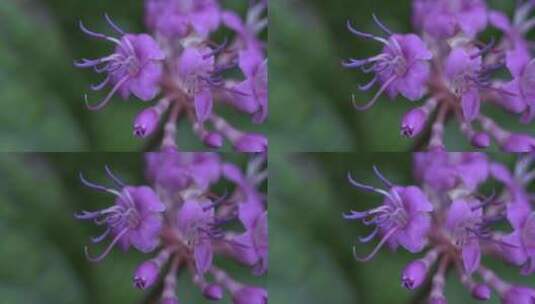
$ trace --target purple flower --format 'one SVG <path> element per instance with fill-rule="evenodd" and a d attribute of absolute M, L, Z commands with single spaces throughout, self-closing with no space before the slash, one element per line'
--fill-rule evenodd
<path fill-rule="evenodd" d="M 438 190 L 448 190 L 461 184 L 468 189 L 472 190 L 476 188 L 489 177 L 489 163 L 486 155 L 481 153 L 449 153 L 438 151 L 436 152 L 428 152 L 414 153 L 414 172 L 416 179 L 425 183 Z"/>
<path fill-rule="evenodd" d="M 480 107 L 480 95 L 479 91 L 480 85 L 480 75 L 482 72 L 482 60 L 480 56 L 470 55 L 467 50 L 460 48 L 456 48 L 451 51 L 446 60 L 444 68 L 445 72 L 445 76 L 448 80 L 451 92 L 459 99 L 463 114 L 465 120 L 470 121 L 474 120 L 479 115 Z"/>
<path fill-rule="evenodd" d="M 400 245 L 409 251 L 413 253 L 421 251 L 425 245 L 428 231 L 430 227 L 431 221 L 429 214 L 434 208 L 427 199 L 423 192 L 417 186 L 410 186 L 406 187 L 394 186 L 383 178 L 377 170 L 375 170 L 380 179 L 384 181 L 389 190 L 387 191 L 361 184 L 352 179 L 350 175 L 348 177 L 352 185 L 362 190 L 374 192 L 381 194 L 385 197 L 383 204 L 379 207 L 362 212 L 352 211 L 344 215 L 344 218 L 350 220 L 361 220 L 368 225 L 376 225 L 374 231 L 368 236 L 363 238 L 359 238 L 362 243 L 371 241 L 379 232 L 383 237 L 371 254 L 364 258 L 359 258 L 355 253 L 355 258 L 360 261 L 366 261 L 371 259 L 385 243 L 389 244 L 391 248 L 396 248 Z"/>
<path fill-rule="evenodd" d="M 212 237 L 211 232 L 214 221 L 214 213 L 213 208 L 210 207 L 210 202 L 206 201 L 201 201 L 189 200 L 184 202 L 181 208 L 177 214 L 177 227 L 180 232 L 182 240 L 192 248 L 195 259 L 195 264 L 197 272 L 201 274 L 205 273 L 211 268 L 213 257 L 213 251 L 211 239 Z"/>
<path fill-rule="evenodd" d="M 204 37 L 218 28 L 220 21 L 220 9 L 217 0 L 145 0 L 145 22 L 149 28 L 165 36 L 172 37 L 184 37 L 194 33 L 200 36 Z"/>
<path fill-rule="evenodd" d="M 232 300 L 234 304 L 267 304 L 268 299 L 266 290 L 261 288 L 251 287 L 243 287 L 234 292 L 232 296 Z"/>
<path fill-rule="evenodd" d="M 239 56 L 239 62 L 240 68 L 246 77 L 244 81 L 237 85 L 234 89 L 237 92 L 234 98 L 231 102 L 240 110 L 253 114 L 253 121 L 257 123 L 263 122 L 267 117 L 268 110 L 267 106 L 268 96 L 268 84 L 267 63 L 267 59 L 256 50 L 248 50 L 246 51 L 242 51 Z"/>
<path fill-rule="evenodd" d="M 481 208 L 478 208 L 477 203 L 470 202 L 461 199 L 453 201 L 453 202 L 448 211 L 445 226 L 454 242 L 461 252 L 464 268 L 467 274 L 472 274 L 479 266 L 481 258 L 481 249 L 479 243 L 481 225 L 483 221 Z"/>
<path fill-rule="evenodd" d="M 103 82 L 97 85 L 90 87 L 94 90 L 100 90 L 109 84 L 113 87 L 107 97 L 96 105 L 87 105 L 90 110 L 99 110 L 106 106 L 116 92 L 119 92 L 123 99 L 127 99 L 132 94 L 144 101 L 150 100 L 156 97 L 160 89 L 160 84 L 163 72 L 162 63 L 166 56 L 152 37 L 146 34 L 126 34 L 111 21 L 106 14 L 107 20 L 113 29 L 117 31 L 122 37 L 119 39 L 90 31 L 80 22 L 80 27 L 83 32 L 98 39 L 107 40 L 116 44 L 115 52 L 108 56 L 93 60 L 85 59 L 75 62 L 75 66 L 82 68 L 94 68 L 97 73 L 106 73 L 107 75 Z"/>
<path fill-rule="evenodd" d="M 468 37 L 474 37 L 487 26 L 487 7 L 484 0 L 415 0 L 413 3 L 413 22 L 416 27 L 422 29 L 429 34 L 435 37 L 443 39 L 451 37 L 461 31 Z"/>
<path fill-rule="evenodd" d="M 206 121 L 212 113 L 213 103 L 213 96 L 211 86 L 209 80 L 215 69 L 215 60 L 211 53 L 212 51 L 206 47 L 202 49 L 191 47 L 185 49 L 177 61 L 177 71 L 180 83 L 179 84 L 188 95 L 190 95 L 193 101 L 197 119 L 201 122 Z"/>
<path fill-rule="evenodd" d="M 507 235 L 502 238 L 503 242 L 507 244 L 504 248 L 503 253 L 504 257 L 510 262 L 519 266 L 523 266 L 522 273 L 527 275 L 535 272 L 535 214 L 527 203 L 523 201 L 518 201 L 510 204 L 507 207 L 507 218 L 514 230 L 512 233 Z"/>
<path fill-rule="evenodd" d="M 145 259 L 133 272 L 133 286 L 142 290 L 152 287 L 157 282 L 163 282 L 163 288 L 157 290 L 161 303 L 180 304 L 176 287 L 178 275 L 188 271 L 194 284 L 206 299 L 215 301 L 222 300 L 226 289 L 231 295 L 234 303 L 267 303 L 267 290 L 236 281 L 229 273 L 218 267 L 219 259 L 231 259 L 250 268 L 254 275 L 261 275 L 267 272 L 268 262 L 268 229 L 266 196 L 257 189 L 266 180 L 265 155 L 259 155 L 251 159 L 244 174 L 241 168 L 230 163 L 224 163 L 219 155 L 212 153 L 183 153 L 172 150 L 166 152 L 146 154 L 146 175 L 152 186 L 127 186 L 106 167 L 106 172 L 119 190 L 87 182 L 81 175 L 82 182 L 93 189 L 114 194 L 117 198 L 114 206 L 103 210 L 91 212 L 86 211 L 76 214 L 77 219 L 90 220 L 107 228 L 103 235 L 92 239 L 94 243 L 100 242 L 110 234 L 113 240 L 99 257 L 91 257 L 86 249 L 86 256 L 92 261 L 101 261 L 117 243 L 127 250 L 131 245 L 146 255 L 158 247 L 157 253 L 151 258 Z M 218 195 L 213 186 L 224 178 L 235 187 L 231 194 Z"/>
<path fill-rule="evenodd" d="M 205 189 L 218 180 L 221 173 L 221 161 L 219 155 L 212 153 L 181 153 L 172 151 L 162 152 L 146 153 L 146 159 L 147 167 L 146 171 L 147 179 L 171 193 L 183 190 L 190 186 L 194 185 L 201 189 Z"/>
<path fill-rule="evenodd" d="M 367 85 L 361 86 L 361 90 L 369 90 L 375 83 L 379 82 L 381 87 L 373 99 L 367 105 L 355 107 L 360 110 L 366 110 L 373 106 L 379 97 L 386 91 L 391 98 L 395 98 L 399 93 L 411 101 L 419 100 L 423 96 L 430 73 L 430 67 L 428 62 L 433 56 L 424 43 L 419 37 L 413 34 L 400 35 L 392 33 L 374 17 L 375 22 L 389 35 L 388 39 L 361 32 L 352 27 L 349 21 L 347 25 L 352 33 L 363 38 L 375 40 L 385 45 L 381 54 L 365 59 L 349 59 L 343 63 L 346 68 L 360 68 L 366 72 L 374 72 L 375 76 Z"/>
<path fill-rule="evenodd" d="M 81 179 L 84 184 L 97 190 L 111 193 L 117 196 L 114 206 L 98 211 L 83 211 L 75 215 L 76 219 L 87 220 L 91 220 L 98 224 L 106 224 L 107 228 L 103 234 L 92 239 L 95 244 L 103 240 L 109 235 L 113 236 L 113 240 L 103 253 L 97 257 L 90 256 L 88 252 L 88 247 L 85 248 L 87 258 L 96 262 L 101 261 L 111 250 L 118 243 L 125 251 L 131 246 L 145 253 L 153 251 L 159 242 L 159 235 L 162 228 L 162 220 L 161 213 L 166 210 L 165 206 L 151 188 L 146 186 L 125 186 L 119 191 L 91 183 L 85 180 L 81 174 Z"/>
<path fill-rule="evenodd" d="M 506 61 L 507 67 L 514 79 L 504 85 L 503 89 L 513 94 L 503 94 L 503 99 L 500 105 L 515 113 L 520 113 L 526 111 L 523 120 L 526 122 L 532 121 L 534 115 L 535 104 L 532 102 L 535 97 L 535 91 L 534 87 L 535 83 L 535 64 L 530 59 L 529 51 L 522 46 L 519 46 L 515 49 L 507 52 Z"/>

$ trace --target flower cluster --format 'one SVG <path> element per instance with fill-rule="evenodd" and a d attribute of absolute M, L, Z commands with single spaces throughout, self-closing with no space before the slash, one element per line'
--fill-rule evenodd
<path fill-rule="evenodd" d="M 215 265 L 214 260 L 216 255 L 224 256 L 250 268 L 253 275 L 260 276 L 266 273 L 268 268 L 268 231 L 266 197 L 258 189 L 267 177 L 264 155 L 253 156 L 245 173 L 233 164 L 224 162 L 217 154 L 202 153 L 163 152 L 146 154 L 146 176 L 151 185 L 136 186 L 126 185 L 106 167 L 106 172 L 113 183 L 112 187 L 97 185 L 80 176 L 84 185 L 96 190 L 111 194 L 115 197 L 113 206 L 97 211 L 85 211 L 75 214 L 76 219 L 92 221 L 105 229 L 102 235 L 90 239 L 93 244 L 102 242 L 107 238 L 112 239 L 100 255 L 94 256 L 86 245 L 85 252 L 89 261 L 98 262 L 104 259 L 116 245 L 125 250 L 134 248 L 145 254 L 156 252 L 137 267 L 133 275 L 133 285 L 140 289 L 147 289 L 162 280 L 163 286 L 160 304 L 179 304 L 176 292 L 176 280 L 181 270 L 188 270 L 195 285 L 199 288 L 206 299 L 219 300 L 224 297 L 224 291 L 228 289 L 234 304 L 267 304 L 267 291 L 263 288 L 247 285 L 232 278 L 227 272 Z M 230 195 L 218 196 L 211 188 L 223 178 L 236 186 Z"/>
<path fill-rule="evenodd" d="M 382 189 L 356 182 L 349 174 L 350 184 L 362 190 L 379 194 L 385 198 L 380 206 L 366 211 L 354 211 L 344 214 L 345 219 L 362 221 L 365 225 L 375 227 L 369 236 L 359 238 L 360 243 L 367 243 L 379 235 L 380 241 L 373 251 L 365 257 L 358 256 L 355 246 L 353 251 L 356 261 L 367 261 L 371 260 L 386 243 L 393 251 L 400 247 L 420 256 L 406 265 L 401 274 L 401 285 L 410 290 L 420 287 L 426 282 L 430 283 L 429 304 L 447 303 L 444 291 L 447 273 L 450 268 L 456 272 L 459 280 L 475 300 L 490 300 L 493 289 L 504 304 L 535 304 L 535 289 L 530 288 L 506 281 L 482 263 L 482 256 L 489 256 L 518 267 L 521 274 L 526 275 L 535 273 L 535 210 L 532 205 L 534 197 L 527 192 L 527 185 L 535 179 L 535 170 L 529 167 L 535 162 L 535 156 L 524 156 L 519 159 L 514 170 L 510 171 L 505 165 L 493 161 L 483 154 L 475 153 L 449 153 L 441 151 L 414 153 L 413 171 L 418 185 L 402 186 L 392 184 L 375 168 L 375 172 L 386 188 Z M 500 192 L 494 192 L 486 196 L 479 191 L 483 184 L 495 182 Z"/>
<path fill-rule="evenodd" d="M 88 108 L 95 111 L 103 109 L 117 92 L 125 101 L 132 95 L 145 102 L 157 100 L 138 114 L 133 123 L 133 134 L 141 139 L 155 134 L 161 124 L 163 128 L 162 148 L 177 148 L 176 137 L 178 123 L 183 116 L 190 120 L 194 133 L 210 148 L 219 148 L 223 146 L 225 137 L 239 152 L 264 152 L 267 148 L 267 138 L 260 134 L 240 131 L 215 112 L 216 105 L 227 105 L 250 116 L 253 123 L 260 124 L 266 120 L 268 111 L 267 74 L 267 61 L 264 43 L 256 37 L 267 27 L 267 19 L 264 15 L 267 8 L 267 0 L 252 1 L 245 21 L 234 12 L 221 8 L 218 0 L 145 0 L 145 23 L 152 34 L 138 34 L 126 33 L 105 14 L 106 19 L 116 37 L 91 31 L 80 21 L 80 27 L 83 32 L 94 38 L 114 43 L 112 54 L 96 59 L 83 59 L 75 62 L 75 66 L 82 68 L 92 68 L 104 77 L 103 82 L 90 86 L 95 91 L 110 87 L 108 95 L 98 103 L 90 104 L 86 94 L 85 99 Z M 236 34 L 232 40 L 226 40 L 219 45 L 214 42 L 211 34 L 224 27 Z"/>
<path fill-rule="evenodd" d="M 359 31 L 348 22 L 348 29 L 358 37 L 379 42 L 382 46 L 381 53 L 365 59 L 350 59 L 343 62 L 344 67 L 358 69 L 373 76 L 369 83 L 358 87 L 365 92 L 377 84 L 381 87 L 374 98 L 365 105 L 358 105 L 353 95 L 354 106 L 359 110 L 366 110 L 373 106 L 384 92 L 392 99 L 400 95 L 413 102 L 425 100 L 422 104 L 405 113 L 401 121 L 401 134 L 409 139 L 422 133 L 429 149 L 445 149 L 443 137 L 445 125 L 449 119 L 457 119 L 460 131 L 475 148 L 488 148 L 494 140 L 505 152 L 527 152 L 535 150 L 535 138 L 525 134 L 508 131 L 481 111 L 481 105 L 486 102 L 514 114 L 518 114 L 522 123 L 531 123 L 535 117 L 535 64 L 530 45 L 525 36 L 535 25 L 535 19 L 529 17 L 535 6 L 535 1 L 517 1 L 515 16 L 511 19 L 503 13 L 489 8 L 484 0 L 412 0 L 412 23 L 417 33 L 401 34 L 394 33 L 373 15 L 374 22 L 385 33 L 384 37 Z M 501 33 L 501 39 L 482 42 L 478 39 L 478 35 L 491 27 Z"/>

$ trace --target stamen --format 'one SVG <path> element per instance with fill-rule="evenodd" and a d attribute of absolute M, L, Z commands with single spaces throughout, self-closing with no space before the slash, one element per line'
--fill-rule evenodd
<path fill-rule="evenodd" d="M 104 16 L 109 25 L 117 32 L 122 35 L 126 34 L 125 33 L 122 29 L 113 22 L 107 13 L 105 13 Z"/>
<path fill-rule="evenodd" d="M 388 41 L 386 39 L 367 33 L 362 32 L 358 30 L 353 27 L 350 20 L 348 20 L 346 24 L 347 27 L 350 32 L 357 36 L 368 39 L 372 39 L 382 43 L 386 45 L 388 45 Z"/>
<path fill-rule="evenodd" d="M 373 168 L 374 172 L 376 175 L 386 187 L 391 188 L 393 185 L 389 180 L 385 178 L 383 174 L 381 173 L 377 167 L 377 166 L 374 165 Z"/>
<path fill-rule="evenodd" d="M 113 240 L 109 245 L 104 251 L 102 254 L 96 257 L 92 257 L 89 253 L 89 251 L 88 246 L 85 246 L 84 249 L 86 257 L 86 258 L 92 262 L 99 262 L 103 260 L 109 253 L 113 248 L 118 241 L 128 232 L 128 228 L 124 228 Z"/>
<path fill-rule="evenodd" d="M 375 84 L 377 82 L 378 78 L 376 75 L 370 82 L 364 85 L 358 85 L 359 90 L 363 91 L 367 91 L 372 88 Z"/>
<path fill-rule="evenodd" d="M 381 22 L 380 21 L 377 17 L 375 13 L 374 14 L 373 12 L 372 17 L 374 21 L 384 32 L 390 36 L 394 35 L 393 34 L 393 32 L 389 29 Z"/>
<path fill-rule="evenodd" d="M 102 89 L 109 83 L 110 79 L 111 79 L 109 75 L 105 78 L 104 82 L 103 80 L 100 84 L 95 85 L 91 85 L 91 89 L 94 91 L 98 91 Z"/>
<path fill-rule="evenodd" d="M 79 176 L 80 179 L 83 184 L 84 185 L 94 190 L 105 192 L 109 192 L 109 190 L 107 187 L 90 182 L 84 177 L 82 171 L 81 173 L 80 171 Z"/>
<path fill-rule="evenodd" d="M 350 183 L 355 187 L 368 192 L 373 192 L 381 194 L 389 198 L 391 198 L 390 194 L 387 192 L 381 189 L 376 188 L 372 186 L 366 185 L 358 182 L 352 177 L 350 172 L 348 172 L 347 177 Z"/>
<path fill-rule="evenodd" d="M 107 228 L 104 233 L 97 237 L 92 237 L 91 240 L 94 243 L 98 243 L 105 239 L 109 234 L 111 231 L 111 229 Z"/>
<path fill-rule="evenodd" d="M 119 178 L 112 172 L 108 165 L 105 165 L 105 170 L 107 174 L 112 180 L 115 184 L 121 188 L 125 187 L 125 183 Z"/>
<path fill-rule="evenodd" d="M 362 243 L 366 243 L 372 240 L 377 234 L 380 228 L 376 227 L 375 228 L 368 236 L 364 237 L 359 237 L 359 241 Z"/>
<path fill-rule="evenodd" d="M 378 252 L 388 240 L 392 235 L 398 231 L 398 227 L 392 229 L 383 237 L 379 243 L 369 255 L 363 258 L 359 257 L 357 254 L 356 250 L 356 246 L 353 246 L 353 255 L 355 259 L 356 260 L 360 262 L 366 262 L 371 260 Z"/>
<path fill-rule="evenodd" d="M 362 106 L 357 105 L 354 94 L 352 97 L 353 107 L 359 111 L 364 111 L 369 109 L 376 103 L 379 98 L 386 90 L 392 83 L 394 81 L 397 79 L 397 76 L 393 76 L 383 84 L 383 85 L 373 98 L 372 100 L 371 100 L 366 104 Z"/>
<path fill-rule="evenodd" d="M 106 106 L 109 102 L 113 96 L 124 83 L 130 79 L 130 76 L 126 76 L 118 82 L 113 88 L 109 94 L 100 102 L 94 105 L 90 105 L 88 101 L 87 94 L 84 97 L 87 108 L 92 111 L 96 111 L 100 110 Z"/>

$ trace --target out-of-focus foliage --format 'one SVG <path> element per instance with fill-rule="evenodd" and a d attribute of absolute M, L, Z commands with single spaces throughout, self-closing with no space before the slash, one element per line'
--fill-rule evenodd
<path fill-rule="evenodd" d="M 132 127 L 134 116 L 147 105 L 133 97 L 125 103 L 120 97 L 115 97 L 109 106 L 101 112 L 95 113 L 85 109 L 83 94 L 88 93 L 91 102 L 104 97 L 104 93 L 94 93 L 89 90 L 89 85 L 100 80 L 99 76 L 88 70 L 75 69 L 72 64 L 75 59 L 103 57 L 114 45 L 90 38 L 79 30 L 77 21 L 82 20 L 91 29 L 106 33 L 112 32 L 104 19 L 104 13 L 108 13 L 124 30 L 131 32 L 143 32 L 143 0 L 134 1 L 78 0 L 2 0 L 0 4 L 0 106 L 0 139 L 0 151 L 138 151 L 155 147 L 156 141 L 148 142 L 133 138 Z M 189 124 L 181 124 L 178 140 L 184 150 L 205 149 L 192 133 Z M 263 126 L 251 127 L 249 120 L 233 110 L 223 114 L 236 125 L 252 131 L 263 131 Z M 223 6 L 244 12 L 248 2 L 239 0 L 222 0 Z M 231 33 L 224 31 L 217 36 L 222 41 Z"/>
<path fill-rule="evenodd" d="M 0 159 L 0 303 L 11 304 L 129 303 L 156 303 L 149 298 L 150 291 L 143 292 L 133 287 L 132 276 L 136 266 L 151 255 L 144 255 L 132 249 L 126 253 L 117 248 L 102 262 L 94 264 L 85 259 L 83 247 L 90 242 L 89 238 L 102 232 L 97 226 L 87 222 L 76 221 L 73 217 L 74 211 L 87 210 L 96 210 L 110 205 L 114 199 L 112 195 L 94 192 L 82 186 L 77 178 L 80 171 L 88 178 L 98 183 L 109 184 L 105 176 L 104 165 L 108 165 L 126 182 L 132 184 L 144 184 L 142 153 L 72 153 L 18 154 L 2 153 Z M 188 275 L 181 275 L 178 281 L 178 293 L 182 303 L 206 303 L 198 288 L 194 287 Z M 255 279 L 247 270 L 232 261 L 215 261 L 239 280 L 261 286 L 265 285 L 265 277 Z M 228 155 L 224 158 L 242 165 L 246 159 L 245 155 Z M 104 246 L 91 246 L 92 252 L 101 252 Z M 233 189 L 224 183 L 218 193 Z M 222 304 L 231 304 L 228 295 Z"/>
<path fill-rule="evenodd" d="M 406 264 L 420 255 L 412 255 L 401 249 L 394 253 L 385 248 L 369 263 L 361 263 L 353 260 L 352 247 L 358 237 L 372 232 L 360 223 L 342 220 L 342 213 L 351 210 L 365 210 L 377 205 L 383 200 L 379 195 L 362 192 L 352 187 L 345 177 L 349 171 L 361 182 L 379 186 L 379 182 L 373 174 L 372 165 L 377 165 L 385 176 L 395 183 L 403 185 L 415 184 L 411 172 L 411 155 L 407 153 L 378 153 L 374 154 L 352 153 L 313 153 L 272 156 L 270 162 L 271 181 L 270 186 L 270 201 L 271 265 L 268 284 L 272 303 L 304 303 L 308 304 L 337 303 L 379 303 L 414 304 L 427 303 L 420 290 L 409 292 L 401 286 L 401 271 Z M 475 304 L 480 302 L 473 300 L 453 272 L 448 278 L 446 293 L 449 303 Z M 508 280 L 535 286 L 532 277 L 522 277 L 517 268 L 509 267 L 499 260 L 485 259 L 484 263 Z M 377 242 L 359 246 L 362 255 L 371 251 Z M 512 155 L 491 155 L 510 164 Z M 484 303 L 498 304 L 499 300 L 494 292 L 492 301 Z M 492 193 L 493 185 L 483 188 L 484 193 Z M 496 188 L 497 194 L 502 189 Z"/>
<path fill-rule="evenodd" d="M 353 36 L 346 28 L 346 21 L 350 19 L 361 30 L 376 33 L 380 33 L 372 19 L 372 13 L 377 14 L 384 23 L 394 31 L 404 33 L 412 31 L 410 22 L 411 0 L 394 1 L 390 0 L 338 0 L 334 1 L 316 0 L 271 0 L 270 63 L 270 104 L 272 133 L 270 133 L 272 148 L 285 151 L 408 151 L 418 142 L 401 138 L 399 128 L 402 115 L 416 104 L 401 98 L 391 101 L 384 96 L 370 111 L 357 112 L 352 105 L 350 96 L 354 93 L 359 103 L 364 103 L 373 97 L 378 88 L 362 94 L 357 88 L 358 83 L 366 83 L 369 76 L 355 70 L 348 70 L 341 67 L 341 61 L 350 57 L 365 58 L 377 53 L 381 45 L 371 41 L 366 41 Z M 532 126 L 521 125 L 516 118 L 495 107 L 484 107 L 483 112 L 494 118 L 507 129 L 535 134 Z M 447 127 L 445 142 L 449 150 L 462 151 L 472 148 L 458 130 L 457 124 L 452 122 Z M 490 7 L 511 13 L 515 1 L 488 0 Z M 490 31 L 483 38 L 488 39 L 498 33 Z"/>

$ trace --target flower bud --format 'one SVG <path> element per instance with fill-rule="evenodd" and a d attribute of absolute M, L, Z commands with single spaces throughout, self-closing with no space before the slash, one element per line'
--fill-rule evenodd
<path fill-rule="evenodd" d="M 223 138 L 220 133 L 210 132 L 204 136 L 203 141 L 209 147 L 217 149 L 222 147 L 223 145 Z"/>
<path fill-rule="evenodd" d="M 420 286 L 424 281 L 426 277 L 427 271 L 427 266 L 424 262 L 420 260 L 410 262 L 403 271 L 401 281 L 402 279 L 402 285 L 406 288 L 411 290 L 416 288 Z"/>
<path fill-rule="evenodd" d="M 159 269 L 155 262 L 151 260 L 144 262 L 138 266 L 135 272 L 133 282 L 134 282 L 134 286 L 140 289 L 144 289 L 148 288 L 153 285 L 156 281 L 158 277 L 159 273 Z"/>
<path fill-rule="evenodd" d="M 203 293 L 204 297 L 210 300 L 216 300 L 214 301 L 221 300 L 223 297 L 223 289 L 220 285 L 216 284 L 209 284 L 203 289 Z"/>
<path fill-rule="evenodd" d="M 535 290 L 530 288 L 518 286 L 514 286 L 509 288 L 502 297 L 502 304 L 531 304 L 535 302 Z"/>
<path fill-rule="evenodd" d="M 531 152 L 535 150 L 535 138 L 524 134 L 511 134 L 505 141 L 502 145 L 502 149 L 506 152 L 519 153 L 527 152 Z"/>
<path fill-rule="evenodd" d="M 490 145 L 490 137 L 487 133 L 483 132 L 479 132 L 475 134 L 474 134 L 471 139 L 471 143 L 474 147 L 479 148 L 488 148 Z"/>
<path fill-rule="evenodd" d="M 471 293 L 472 293 L 472 297 L 473 297 L 478 300 L 485 301 L 490 299 L 491 295 L 491 290 L 489 286 L 485 284 L 478 284 L 474 286 Z"/>
<path fill-rule="evenodd" d="M 241 288 L 235 292 L 232 296 L 232 300 L 234 304 L 267 304 L 267 300 L 268 298 L 266 290 L 262 288 L 252 287 L 248 286 Z"/>
<path fill-rule="evenodd" d="M 234 148 L 239 152 L 266 152 L 268 143 L 266 137 L 260 134 L 249 133 L 251 134 L 246 134 L 240 137 L 234 144 Z"/>
<path fill-rule="evenodd" d="M 427 119 L 427 115 L 425 111 L 420 108 L 416 108 L 411 110 L 404 115 L 402 119 L 401 126 L 401 134 L 406 137 L 411 138 L 419 134 L 423 130 L 425 123 Z"/>
<path fill-rule="evenodd" d="M 152 107 L 150 107 L 140 112 L 136 117 L 134 123 L 134 135 L 138 137 L 142 138 L 146 137 L 150 135 L 155 131 L 159 121 L 159 115 L 157 111 Z"/>

